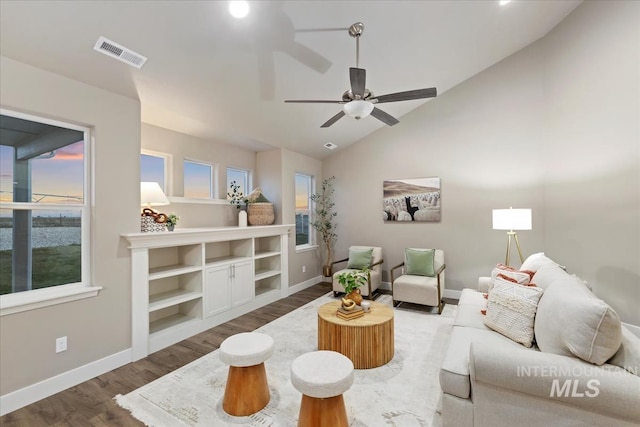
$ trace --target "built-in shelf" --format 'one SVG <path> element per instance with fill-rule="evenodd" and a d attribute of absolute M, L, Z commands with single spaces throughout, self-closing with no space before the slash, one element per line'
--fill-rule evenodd
<path fill-rule="evenodd" d="M 129 241 L 132 258 L 132 347 L 133 361 L 148 356 L 150 351 L 155 351 L 170 345 L 286 296 L 288 292 L 287 253 L 289 232 L 296 227 L 291 225 L 186 229 L 180 228 L 171 233 L 135 233 L 123 235 Z"/>

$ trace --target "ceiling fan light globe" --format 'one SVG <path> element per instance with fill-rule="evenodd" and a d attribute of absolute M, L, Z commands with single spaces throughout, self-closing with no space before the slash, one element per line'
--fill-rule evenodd
<path fill-rule="evenodd" d="M 374 106 L 371 102 L 362 100 L 355 100 L 344 104 L 343 109 L 346 115 L 347 115 L 358 120 L 365 117 L 369 116 L 373 110 Z"/>

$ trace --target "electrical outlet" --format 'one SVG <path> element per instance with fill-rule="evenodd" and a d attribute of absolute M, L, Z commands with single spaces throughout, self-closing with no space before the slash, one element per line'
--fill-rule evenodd
<path fill-rule="evenodd" d="M 67 350 L 67 337 L 65 336 L 56 339 L 56 353 L 59 353 Z"/>
<path fill-rule="evenodd" d="M 305 273 L 306 271 L 306 266 L 303 265 L 302 268 L 302 272 Z"/>

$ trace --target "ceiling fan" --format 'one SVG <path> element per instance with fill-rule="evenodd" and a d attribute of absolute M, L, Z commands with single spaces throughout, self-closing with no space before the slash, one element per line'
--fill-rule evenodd
<path fill-rule="evenodd" d="M 352 117 L 358 120 L 369 115 L 370 115 L 390 126 L 400 123 L 396 118 L 376 107 L 375 104 L 437 97 L 437 92 L 436 88 L 419 89 L 376 96 L 365 86 L 366 80 L 366 70 L 359 67 L 359 38 L 362 34 L 364 29 L 364 24 L 360 21 L 350 26 L 348 30 L 350 36 L 356 39 L 356 67 L 349 68 L 351 89 L 344 92 L 341 100 L 285 100 L 284 103 L 330 103 L 343 104 L 343 110 L 338 113 L 327 121 L 321 127 L 325 128 L 332 125 L 345 115 Z"/>

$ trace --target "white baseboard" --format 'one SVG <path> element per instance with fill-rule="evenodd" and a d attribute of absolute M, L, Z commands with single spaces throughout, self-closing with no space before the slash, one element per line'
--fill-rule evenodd
<path fill-rule="evenodd" d="M 321 275 L 312 278 L 305 281 L 289 287 L 288 290 L 288 294 L 286 295 L 291 295 L 298 292 L 313 286 L 314 285 L 322 281 L 323 277 Z"/>
<path fill-rule="evenodd" d="M 28 405 L 103 374 L 131 362 L 132 358 L 131 348 L 114 354 L 63 373 L 7 394 L 0 396 L 0 417 Z"/>

